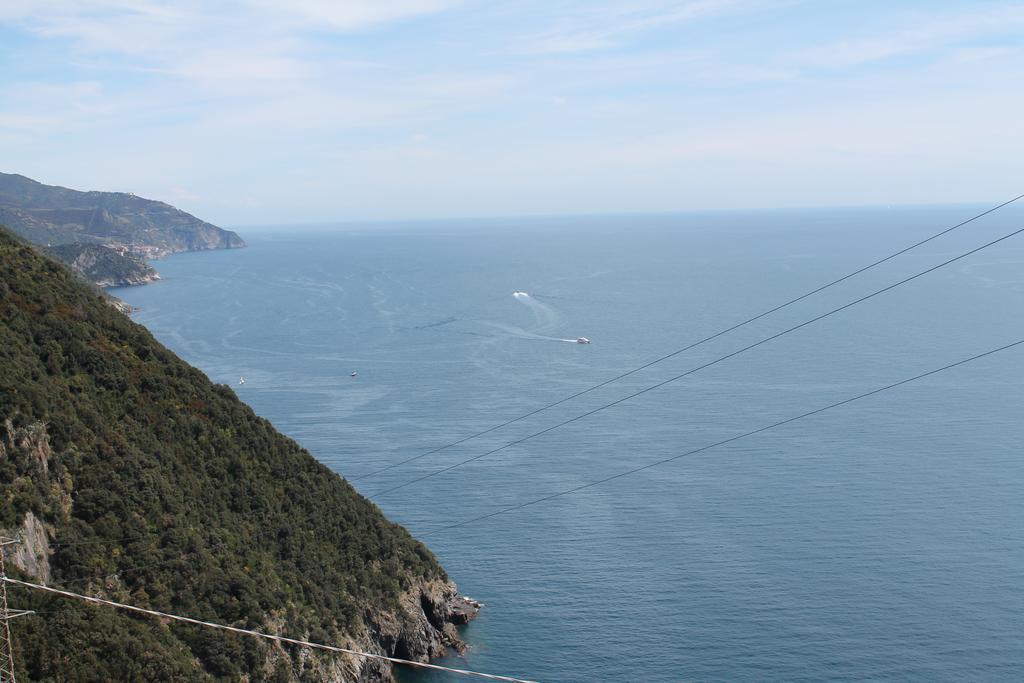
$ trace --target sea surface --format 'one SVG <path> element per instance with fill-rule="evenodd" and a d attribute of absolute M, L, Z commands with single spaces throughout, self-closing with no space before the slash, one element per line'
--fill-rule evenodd
<path fill-rule="evenodd" d="M 486 604 L 478 619 L 463 631 L 471 649 L 455 666 L 545 681 L 809 681 L 832 680 L 968 681 L 1024 679 L 1024 346 L 785 425 L 573 493 L 453 528 L 443 528 L 712 444 L 1024 338 L 1024 236 L 1003 242 L 825 319 L 602 411 L 387 494 L 386 490 L 501 447 L 721 357 L 1023 226 L 1024 210 L 1003 210 L 761 320 L 549 410 L 381 473 L 375 472 L 533 411 L 702 339 L 977 213 L 976 206 L 448 221 L 241 228 L 247 249 L 178 255 L 156 263 L 163 281 L 114 293 L 142 310 L 134 316 L 165 344 L 238 395 L 428 544 L 464 593 Z M 415 683 L 462 680 L 446 674 L 404 674 Z"/>

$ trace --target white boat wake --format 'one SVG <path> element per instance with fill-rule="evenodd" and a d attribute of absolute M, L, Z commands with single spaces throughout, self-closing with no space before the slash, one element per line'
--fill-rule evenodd
<path fill-rule="evenodd" d="M 562 321 L 562 316 L 552 307 L 536 299 L 526 292 L 521 290 L 515 290 L 512 294 L 514 298 L 529 307 L 537 320 L 537 332 L 531 332 L 521 328 L 503 325 L 493 325 L 516 337 L 524 339 L 570 343 L 589 343 L 589 341 L 581 342 L 582 338 L 561 338 L 542 334 L 542 332 L 555 327 Z"/>
<path fill-rule="evenodd" d="M 521 339 L 540 341 L 556 342 L 577 343 L 577 339 L 570 339 L 548 336 L 528 331 L 518 327 L 496 323 L 485 323 L 488 325 L 501 331 L 510 336 Z"/>
<path fill-rule="evenodd" d="M 531 296 L 525 291 L 518 290 L 512 293 L 516 300 L 522 303 L 528 307 L 534 315 L 537 323 L 536 331 L 540 333 L 555 328 L 562 321 L 562 317 L 555 309 Z"/>

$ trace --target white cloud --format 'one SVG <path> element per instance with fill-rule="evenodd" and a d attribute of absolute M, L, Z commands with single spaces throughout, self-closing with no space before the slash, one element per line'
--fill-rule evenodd
<path fill-rule="evenodd" d="M 293 82 L 310 76 L 310 65 L 304 60 L 287 56 L 261 53 L 257 51 L 220 48 L 201 51 L 185 56 L 165 67 L 154 71 L 188 80 L 197 84 L 217 88 L 221 94 L 230 94 L 237 85 L 244 89 L 251 85 L 262 86 L 270 81 Z"/>
<path fill-rule="evenodd" d="M 318 26 L 343 31 L 357 31 L 384 23 L 403 20 L 425 15 L 443 12 L 462 4 L 462 0 L 292 0 L 285 2 L 277 0 L 241 0 L 241 4 Z"/>
<path fill-rule="evenodd" d="M 0 132 L 7 130 L 26 132 L 36 132 L 41 133 L 57 129 L 66 122 L 66 117 L 58 114 L 25 114 L 0 112 Z"/>
<path fill-rule="evenodd" d="M 74 68 L 96 73 L 111 82 L 107 109 L 127 119 L 140 122 L 160 109 L 193 118 L 200 125 L 282 125 L 295 127 L 328 124 L 338 127 L 393 123 L 399 116 L 432 108 L 447 109 L 463 101 L 470 107 L 502 90 L 505 76 L 409 70 L 346 55 L 346 35 L 356 31 L 377 30 L 382 24 L 447 11 L 463 0 L 229 0 L 220 4 L 196 0 L 161 3 L 138 0 L 10 0 L 0 11 L 0 18 L 56 45 L 64 40 Z M 103 116 L 90 116 L 81 105 L 56 117 L 49 112 L 63 111 L 70 96 L 81 97 L 62 85 L 51 89 L 27 88 L 22 97 L 0 104 L 0 127 L 40 130 L 52 125 L 53 132 L 97 125 Z M 325 39 L 333 31 L 336 40 Z"/>
<path fill-rule="evenodd" d="M 461 4 L 466 0 L 289 0 L 285 2 L 274 0 L 229 0 L 219 3 L 211 3 L 200 0 L 177 0 L 173 2 L 155 2 L 151 0 L 6 0 L 0 6 L 0 21 L 25 21 L 47 26 L 61 26 L 70 34 L 74 24 L 98 17 L 150 24 L 192 24 L 218 17 L 225 21 L 256 18 L 294 24 L 298 23 L 312 25 L 321 30 L 358 31 L 382 24 L 447 11 Z"/>
<path fill-rule="evenodd" d="M 892 184 L 896 171 L 930 173 L 946 157 L 966 160 L 977 170 L 999 137 L 1013 142 L 1007 159 L 1021 147 L 1020 98 L 1000 96 L 1020 84 L 1024 54 L 1011 35 L 1024 27 L 1020 3 L 915 15 L 878 4 L 849 25 L 834 21 L 822 4 L 806 3 L 790 13 L 770 11 L 793 4 L 793 0 L 527 1 L 497 6 L 471 0 L 298 0 L 173 0 L 0 0 L 0 17 L 21 32 L 32 68 L 0 73 L 0 155 L 24 172 L 67 185 L 130 189 L 170 199 L 216 220 L 227 220 L 253 196 L 260 202 L 248 220 L 286 216 L 395 215 L 661 208 L 730 203 L 714 183 L 760 189 L 759 176 L 788 204 L 827 184 L 826 169 L 881 188 L 867 170 L 877 165 Z M 971 192 L 994 176 L 980 172 Z M 423 26 L 390 25 L 420 18 Z M 912 53 L 929 59 L 893 60 Z"/>
<path fill-rule="evenodd" d="M 879 35 L 840 40 L 796 52 L 789 59 L 808 68 L 822 68 L 841 69 L 903 56 L 920 54 L 955 46 L 962 42 L 999 35 L 1017 35 L 1024 26 L 1024 7 L 979 5 L 969 11 L 939 16 L 932 14 L 904 18 L 902 28 Z"/>
<path fill-rule="evenodd" d="M 556 28 L 517 39 L 512 52 L 530 54 L 562 54 L 593 51 L 614 47 L 633 34 L 697 20 L 746 8 L 766 5 L 765 1 L 743 0 L 690 0 L 686 2 L 648 2 L 639 4 L 604 3 L 561 21 Z"/>
<path fill-rule="evenodd" d="M 384 23 L 447 11 L 462 0 L 236 0 L 213 4 L 200 0 L 181 0 L 171 3 L 119 0 L 11 0 L 0 11 L 0 21 L 17 24 L 41 38 L 66 40 L 78 58 L 127 58 L 127 69 L 152 71 L 205 81 L 256 80 L 301 77 L 309 65 L 326 57 L 315 53 L 316 40 L 309 40 L 310 31 L 323 35 L 334 32 L 342 34 L 372 29 Z"/>

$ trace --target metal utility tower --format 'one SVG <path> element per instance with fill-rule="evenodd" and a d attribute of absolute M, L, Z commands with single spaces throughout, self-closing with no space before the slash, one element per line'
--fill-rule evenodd
<path fill-rule="evenodd" d="M 17 539 L 0 538 L 0 623 L 0 661 L 0 683 L 16 683 L 16 679 L 12 637 L 10 631 L 10 619 L 33 613 L 26 610 L 13 610 L 9 608 L 8 603 L 5 558 L 7 548 L 18 543 Z"/>

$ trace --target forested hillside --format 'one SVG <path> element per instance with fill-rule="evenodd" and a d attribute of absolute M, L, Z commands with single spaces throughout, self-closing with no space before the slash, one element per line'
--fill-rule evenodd
<path fill-rule="evenodd" d="M 21 545 L 7 554 L 13 576 L 194 617 L 421 660 L 459 644 L 452 622 L 464 618 L 463 605 L 432 554 L 341 479 L 251 411 L 228 387 L 211 383 L 202 372 L 186 364 L 56 263 L 0 229 L 0 533 L 21 538 Z M 153 620 L 14 588 L 12 605 L 40 612 L 12 622 L 21 680 L 100 680 L 391 680 L 388 665 L 288 649 L 231 634 Z"/>

